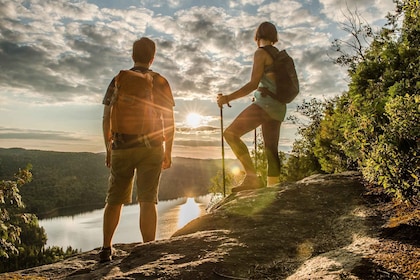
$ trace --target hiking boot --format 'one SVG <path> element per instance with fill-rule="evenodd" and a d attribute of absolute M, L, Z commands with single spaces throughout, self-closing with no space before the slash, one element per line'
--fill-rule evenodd
<path fill-rule="evenodd" d="M 240 192 L 240 191 L 256 189 L 263 188 L 264 186 L 264 185 L 261 179 L 257 176 L 246 176 L 242 183 L 239 186 L 232 188 L 232 193 Z"/>
<path fill-rule="evenodd" d="M 102 247 L 100 252 L 99 253 L 99 262 L 101 263 L 110 262 L 112 259 L 112 247 L 106 248 Z"/>

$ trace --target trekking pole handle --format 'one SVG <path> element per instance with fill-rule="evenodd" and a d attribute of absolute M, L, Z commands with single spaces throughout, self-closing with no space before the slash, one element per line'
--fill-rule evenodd
<path fill-rule="evenodd" d="M 225 96 L 221 93 L 219 93 L 217 99 L 218 100 L 223 97 Z M 230 107 L 232 106 L 228 103 L 230 102 L 228 102 L 226 103 L 228 107 Z M 223 108 L 223 104 L 222 104 L 218 106 L 221 108 Z"/>

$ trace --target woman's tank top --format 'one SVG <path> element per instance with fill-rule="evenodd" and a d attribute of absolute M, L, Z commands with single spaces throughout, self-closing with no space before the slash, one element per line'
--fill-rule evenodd
<path fill-rule="evenodd" d="M 262 96 L 262 94 L 258 89 L 254 93 L 255 100 L 254 104 L 259 106 L 272 118 L 281 122 L 285 119 L 286 109 L 287 108 L 286 104 L 280 102 L 274 99 L 268 95 Z M 267 77 L 267 71 L 265 71 L 260 82 L 258 87 L 263 87 L 267 88 L 272 92 L 276 92 L 276 85 L 274 81 Z"/>

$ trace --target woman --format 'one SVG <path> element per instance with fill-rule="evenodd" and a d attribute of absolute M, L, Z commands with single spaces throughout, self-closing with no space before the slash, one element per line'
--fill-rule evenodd
<path fill-rule="evenodd" d="M 220 107 L 227 104 L 231 101 L 245 96 L 254 91 L 255 100 L 252 104 L 242 111 L 232 123 L 224 132 L 224 137 L 243 166 L 246 174 L 244 181 L 238 186 L 232 189 L 232 192 L 236 192 L 249 189 L 254 189 L 263 187 L 263 183 L 257 174 L 247 147 L 240 137 L 261 125 L 264 143 L 268 164 L 268 170 L 267 185 L 272 186 L 279 183 L 280 167 L 280 161 L 278 153 L 278 145 L 281 121 L 283 121 L 286 113 L 286 105 L 261 92 L 258 88 L 267 88 L 272 92 L 276 92 L 275 74 L 273 71 L 273 58 L 262 47 L 269 45 L 274 45 L 278 40 L 276 27 L 271 22 L 264 22 L 257 29 L 254 37 L 258 47 L 254 54 L 253 65 L 250 81 L 238 90 L 230 94 L 218 96 L 217 102 Z"/>

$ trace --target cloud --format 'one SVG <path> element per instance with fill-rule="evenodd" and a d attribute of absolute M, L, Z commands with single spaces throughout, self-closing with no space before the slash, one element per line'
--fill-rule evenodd
<path fill-rule="evenodd" d="M 52 2 L 42 1 L 31 1 L 28 7 L 15 2 L 9 2 L 2 10 L 7 16 L 0 19 L 0 28 L 2 36 L 0 40 L 0 59 L 5 70 L 0 75 L 0 90 L 10 90 L 18 87 L 21 92 L 29 96 L 38 95 L 43 96 L 46 102 L 55 102 L 72 101 L 80 95 L 102 95 L 104 79 L 110 79 L 114 73 L 115 69 L 109 69 L 113 65 L 121 65 L 121 62 L 131 63 L 129 53 L 131 43 L 137 35 L 145 32 L 146 24 L 150 20 L 152 12 L 145 9 L 130 9 L 126 10 L 104 9 L 100 10 L 98 6 L 81 1 L 73 3 L 61 0 Z"/>
<path fill-rule="evenodd" d="M 63 126 L 70 123 L 73 127 L 69 131 L 91 131 L 94 126 L 100 127 L 100 117 L 95 106 L 99 107 L 109 82 L 118 71 L 132 66 L 131 53 L 132 41 L 145 35 L 156 41 L 157 53 L 152 68 L 166 77 L 170 83 L 176 102 L 176 115 L 179 128 L 184 127 L 182 119 L 187 111 L 194 109 L 183 105 L 193 101 L 199 104 L 200 114 L 209 118 L 208 127 L 217 127 L 219 110 L 215 103 L 216 93 L 229 93 L 243 86 L 250 79 L 253 55 L 257 47 L 253 39 L 255 30 L 262 21 L 272 21 L 279 29 L 279 48 L 286 48 L 295 61 L 301 85 L 301 92 L 296 101 L 288 106 L 290 113 L 302 99 L 328 97 L 339 94 L 347 87 L 347 70 L 334 65 L 329 57 L 331 42 L 336 38 L 345 37 L 338 24 L 343 18 L 341 11 L 346 11 L 345 0 L 286 0 L 278 1 L 270 0 L 212 1 L 201 4 L 191 0 L 185 1 L 174 0 L 163 2 L 143 0 L 133 2 L 88 0 L 76 1 L 59 0 L 55 1 L 32 0 L 28 1 L 13 1 L 0 0 L 0 58 L 2 69 L 0 73 L 0 89 L 2 110 L 8 114 L 0 122 L 0 126 L 15 125 L 23 128 L 30 126 L 41 130 L 41 124 L 31 125 L 31 120 L 40 120 L 39 116 L 30 117 L 29 112 L 41 112 L 33 109 L 34 105 L 46 106 L 44 115 L 49 115 L 48 133 L 36 131 L 16 132 L 13 137 L 49 137 L 63 140 L 67 137 L 65 133 L 54 134 L 51 129 L 58 126 L 62 132 L 67 129 Z M 370 24 L 379 24 L 386 13 L 394 8 L 392 0 L 369 2 L 358 0 L 348 3 L 350 9 L 356 8 Z M 225 125 L 229 124 L 238 113 L 250 103 L 251 97 L 232 102 L 234 107 L 224 110 Z M 80 128 L 75 128 L 75 117 L 65 121 L 63 112 L 76 111 L 74 106 L 87 104 L 93 108 L 90 117 L 84 115 L 76 119 Z M 217 136 L 208 129 L 197 134 L 204 141 L 213 141 Z M 187 135 L 181 128 L 177 136 L 188 142 L 194 134 Z M 292 129 L 286 128 L 288 138 L 287 143 L 294 139 Z M 0 137 L 12 137 L 11 133 L 4 133 Z M 49 112 L 61 115 L 58 117 L 50 117 Z M 60 119 L 60 126 L 51 123 Z M 92 119 L 99 120 L 95 124 Z"/>
<path fill-rule="evenodd" d="M 395 5 L 392 0 L 376 0 L 372 1 L 356 0 L 351 1 L 333 0 L 319 0 L 323 8 L 321 12 L 327 16 L 330 19 L 336 22 L 341 22 L 345 21 L 345 16 L 349 11 L 353 12 L 357 11 L 367 20 L 369 24 L 373 24 L 384 19 L 387 14 L 395 9 Z"/>
<path fill-rule="evenodd" d="M 0 127 L 0 139 L 12 139 L 35 140 L 57 140 L 64 141 L 80 141 L 84 140 L 77 135 L 71 135 L 67 132 L 53 131 L 48 131 L 24 129 L 18 129 L 4 128 Z"/>
<path fill-rule="evenodd" d="M 325 36 L 312 36 L 317 33 L 311 26 L 319 27 L 327 25 L 320 18 L 312 14 L 298 1 L 274 2 L 257 6 L 253 13 L 244 8 L 240 13 L 218 6 L 192 6 L 177 10 L 172 14 L 156 13 L 149 9 L 131 6 L 124 9 L 112 8 L 102 8 L 95 4 L 82 1 L 75 2 L 61 0 L 53 2 L 33 1 L 26 5 L 15 2 L 9 2 L 2 8 L 5 15 L 0 21 L 0 27 L 3 35 L 0 39 L 0 58 L 6 70 L 0 74 L 0 91 L 12 91 L 18 89 L 23 94 L 31 98 L 36 98 L 41 102 L 69 102 L 79 99 L 81 94 L 89 97 L 90 102 L 98 102 L 112 76 L 121 68 L 127 68 L 131 66 L 130 50 L 132 41 L 141 36 L 150 34 L 157 42 L 158 52 L 153 67 L 166 76 L 171 83 L 176 98 L 212 98 L 219 91 L 227 92 L 235 90 L 249 79 L 252 61 L 252 54 L 256 47 L 253 37 L 256 28 L 263 17 L 278 23 L 282 45 L 296 49 L 313 45 L 324 46 L 330 42 Z M 295 52 L 297 62 L 303 58 L 303 53 Z M 181 2 L 172 2 L 169 6 L 173 8 L 180 6 Z M 324 10 L 334 7 L 333 3 L 326 2 Z M 252 6 L 250 1 L 244 1 L 239 4 L 245 6 Z M 320 37 L 325 40 L 319 45 Z M 307 67 L 302 67 L 301 71 L 306 71 Z"/>

